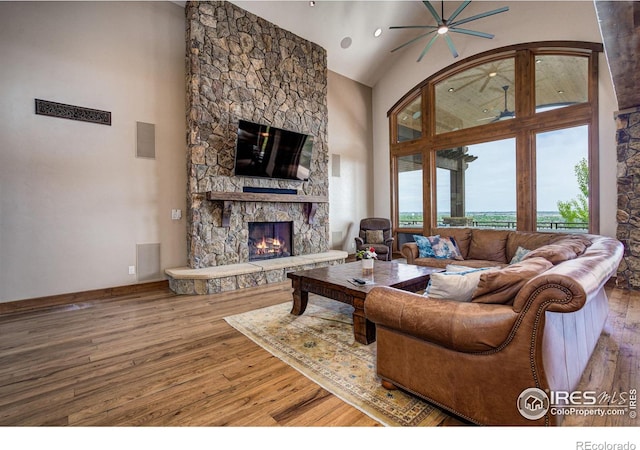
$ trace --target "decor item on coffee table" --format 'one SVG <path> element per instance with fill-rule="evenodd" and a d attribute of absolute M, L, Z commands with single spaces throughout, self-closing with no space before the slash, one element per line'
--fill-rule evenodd
<path fill-rule="evenodd" d="M 375 325 L 365 318 L 364 307 L 369 291 L 376 286 L 389 286 L 412 292 L 417 292 L 425 289 L 431 273 L 443 270 L 400 263 L 391 261 L 377 261 L 371 275 L 363 279 L 361 261 L 331 266 L 288 273 L 287 277 L 292 280 L 293 291 L 293 306 L 290 314 L 300 315 L 304 313 L 308 303 L 309 293 L 314 293 L 353 306 L 353 330 L 356 341 L 365 344 L 369 344 L 375 341 L 376 332 Z M 359 284 L 357 280 L 362 281 L 366 284 Z"/>
<path fill-rule="evenodd" d="M 392 233 L 391 220 L 384 218 L 366 218 L 361 220 L 360 225 L 359 236 L 355 237 L 356 251 L 362 250 L 366 250 L 373 246 L 378 256 L 378 259 L 390 261 L 392 257 L 394 239 Z"/>
<path fill-rule="evenodd" d="M 351 318 L 351 309 L 349 305 L 312 295 L 306 313 L 301 316 L 291 315 L 289 302 L 224 318 L 228 323 L 260 346 L 334 395 L 386 426 L 436 426 L 449 417 L 437 408 L 414 396 L 398 391 L 389 392 L 380 385 L 380 381 L 375 372 L 376 345 L 363 345 L 354 341 Z"/>
<path fill-rule="evenodd" d="M 363 271 L 363 275 L 367 276 L 373 274 L 374 262 L 377 258 L 377 254 L 372 246 L 367 249 L 363 249 L 356 252 L 356 259 L 361 260 L 362 264 Z"/>

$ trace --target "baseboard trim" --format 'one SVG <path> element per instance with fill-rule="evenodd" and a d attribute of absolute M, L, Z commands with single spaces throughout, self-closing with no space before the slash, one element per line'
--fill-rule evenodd
<path fill-rule="evenodd" d="M 101 300 L 108 299 L 119 296 L 130 295 L 154 290 L 169 289 L 168 279 L 152 282 L 107 288 L 71 293 L 0 303 L 0 315 L 7 314 L 36 311 L 37 310 L 83 302 L 94 300 Z"/>

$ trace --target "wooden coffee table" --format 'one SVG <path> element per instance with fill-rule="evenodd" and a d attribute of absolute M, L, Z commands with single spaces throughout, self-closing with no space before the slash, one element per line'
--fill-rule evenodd
<path fill-rule="evenodd" d="M 416 292 L 425 289 L 432 273 L 444 271 L 444 269 L 435 268 L 404 264 L 391 261 L 375 261 L 372 275 L 364 276 L 361 261 L 354 262 L 319 268 L 288 273 L 287 277 L 292 280 L 293 292 L 293 306 L 290 314 L 299 315 L 303 314 L 306 309 L 308 301 L 308 294 L 313 293 L 354 306 L 353 319 L 355 341 L 365 344 L 369 344 L 375 341 L 376 335 L 375 324 L 366 319 L 364 309 L 366 298 L 371 289 L 377 286 L 388 286 L 412 292 Z M 373 280 L 373 284 L 357 285 L 352 284 L 353 278 L 360 278 L 366 280 Z"/>

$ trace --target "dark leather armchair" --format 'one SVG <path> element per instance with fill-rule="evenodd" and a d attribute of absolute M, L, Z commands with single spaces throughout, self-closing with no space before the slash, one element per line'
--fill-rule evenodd
<path fill-rule="evenodd" d="M 366 249 L 373 247 L 378 255 L 378 259 L 388 261 L 392 260 L 393 243 L 394 239 L 392 235 L 391 220 L 384 218 L 366 218 L 361 220 L 360 227 L 359 236 L 355 237 L 356 247 L 356 251 Z"/>

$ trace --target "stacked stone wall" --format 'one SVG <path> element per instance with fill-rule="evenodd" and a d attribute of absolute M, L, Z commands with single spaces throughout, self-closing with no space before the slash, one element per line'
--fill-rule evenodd
<path fill-rule="evenodd" d="M 327 99 L 327 75 L 326 50 L 228 2 L 187 2 L 185 7 L 187 22 L 186 38 L 187 46 L 187 119 L 188 171 L 187 217 L 188 259 L 190 267 L 199 268 L 246 262 L 248 258 L 248 221 L 294 221 L 293 251 L 295 255 L 324 252 L 328 249 L 329 233 L 329 208 L 327 203 L 319 204 L 314 224 L 308 224 L 305 203 L 256 203 L 234 202 L 229 227 L 222 227 L 222 202 L 205 200 L 206 191 L 241 192 L 244 186 L 293 189 L 302 195 L 328 196 Z M 306 182 L 233 176 L 237 127 L 240 119 L 312 135 L 314 140 L 310 179 Z"/>
<path fill-rule="evenodd" d="M 640 107 L 635 111 L 617 115 L 617 160 L 618 172 L 617 237 L 624 245 L 625 251 L 623 260 L 619 267 L 617 277 L 617 286 L 625 288 L 640 289 Z"/>

